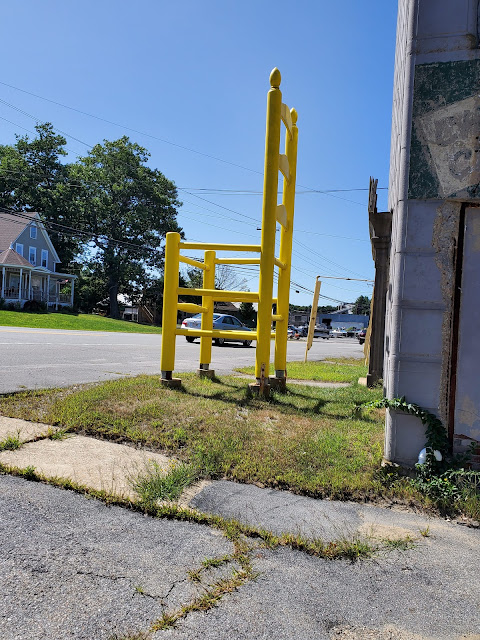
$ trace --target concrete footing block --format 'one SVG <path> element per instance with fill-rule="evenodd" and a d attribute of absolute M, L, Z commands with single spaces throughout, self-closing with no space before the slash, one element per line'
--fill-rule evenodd
<path fill-rule="evenodd" d="M 286 378 L 285 376 L 281 377 L 271 376 L 269 378 L 269 384 L 271 388 L 272 389 L 278 391 L 285 391 L 286 389 Z"/>
<path fill-rule="evenodd" d="M 198 368 L 196 372 L 199 377 L 213 379 L 215 376 L 215 370 Z"/>
<path fill-rule="evenodd" d="M 179 378 L 172 378 L 168 379 L 164 378 L 161 378 L 161 382 L 162 386 L 168 387 L 171 388 L 180 388 L 181 386 L 181 379 Z"/>
<path fill-rule="evenodd" d="M 253 396 L 256 396 L 266 398 L 270 397 L 270 385 L 265 383 L 263 385 L 258 382 L 250 383 L 248 386 L 249 393 Z"/>

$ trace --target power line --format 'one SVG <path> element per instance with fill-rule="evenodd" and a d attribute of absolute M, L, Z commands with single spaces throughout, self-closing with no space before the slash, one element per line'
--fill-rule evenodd
<path fill-rule="evenodd" d="M 232 209 L 227 208 L 214 202 L 201 198 L 195 194 L 188 192 L 186 189 L 185 192 L 215 206 L 219 207 L 253 222 L 258 223 L 257 219 Z M 308 233 L 311 235 L 316 235 L 335 238 L 352 240 L 356 241 L 369 242 L 368 240 L 358 238 L 348 237 L 309 231 L 300 229 L 294 229 L 298 233 Z M 209 211 L 217 216 L 240 223 L 248 224 L 242 220 L 239 220 L 212 210 L 206 207 L 201 207 L 204 211 Z M 29 167 L 31 177 L 36 177 L 39 179 L 52 177 L 45 173 L 37 173 L 35 167 Z M 67 176 L 61 183 L 66 184 L 71 187 L 85 188 L 87 185 L 71 181 Z M 17 175 L 25 175 L 26 171 L 19 171 L 2 168 L 1 172 Z M 179 209 L 179 214 L 188 213 L 195 215 L 195 212 L 186 212 Z M 197 203 L 183 199 L 187 203 L 199 206 Z M 90 184 L 101 184 L 94 181 L 90 181 Z M 183 190 L 181 187 L 175 187 L 179 190 Z"/>
<path fill-rule="evenodd" d="M 95 115 L 36 94 L 7 83 L 0 81 L 0 84 L 26 94 L 87 116 L 123 129 L 128 130 L 159 141 L 208 158 L 263 176 L 263 172 L 199 151 L 170 141 L 140 130 L 120 124 L 108 119 Z M 307 190 L 309 192 L 318 193 L 335 197 L 364 207 L 364 204 L 334 195 L 335 192 L 346 191 L 358 191 L 367 189 L 318 190 L 304 185 L 298 184 L 298 186 Z M 42 120 L 1 99 L 0 100 L 6 105 L 38 121 Z M 75 137 L 60 130 L 56 129 L 59 132 L 91 148 L 91 146 Z M 383 189 L 387 188 L 378 188 L 378 190 Z"/>
<path fill-rule="evenodd" d="M 102 238 L 109 243 L 117 245 L 121 247 L 137 250 L 145 250 L 157 253 L 158 249 L 121 240 L 115 239 L 104 234 L 97 234 L 58 223 L 41 219 L 40 221 L 45 228 L 50 231 L 62 235 L 69 235 L 73 237 L 78 236 L 86 236 L 95 240 L 91 240 L 98 245 L 99 238 Z M 24 213 L 15 211 L 4 207 L 0 207 L 0 212 L 25 220 L 32 221 L 32 217 Z M 23 224 L 19 221 L 11 221 L 18 224 Z"/>
<path fill-rule="evenodd" d="M 243 189 L 229 189 L 207 188 L 185 187 L 181 188 L 190 191 L 197 191 L 209 194 L 225 193 L 227 195 L 263 195 L 263 191 Z M 301 194 L 319 193 L 321 194 L 342 192 L 365 191 L 369 191 L 369 188 L 351 188 L 347 189 L 310 189 L 303 191 L 296 190 L 296 195 Z M 377 190 L 388 190 L 388 187 L 377 187 Z M 279 189 L 278 194 L 283 193 Z"/>
<path fill-rule="evenodd" d="M 301 246 L 306 250 L 319 257 L 323 260 L 328 262 L 341 269 L 344 271 L 352 273 L 356 275 L 361 275 L 359 276 L 363 277 L 363 275 L 344 267 L 320 254 L 317 252 L 311 249 L 306 245 L 299 241 L 295 239 L 292 241 L 294 242 Z"/>
<path fill-rule="evenodd" d="M 41 122 L 41 119 L 23 110 L 0 98 L 0 102 L 12 109 L 20 113 L 29 117 L 37 122 Z M 55 127 L 53 127 L 55 131 L 57 131 L 62 134 L 88 147 L 89 149 L 93 146 Z"/>
<path fill-rule="evenodd" d="M 172 142 L 168 140 L 128 126 L 123 125 L 107 119 L 58 102 L 8 84 L 0 81 L 2 85 L 7 86 L 16 90 L 46 101 L 98 120 L 147 137 L 196 154 L 205 157 L 251 172 L 262 175 L 262 172 L 237 164 L 191 148 Z"/>

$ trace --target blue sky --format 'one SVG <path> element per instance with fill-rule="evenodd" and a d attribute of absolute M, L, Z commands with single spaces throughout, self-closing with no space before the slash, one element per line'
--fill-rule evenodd
<path fill-rule="evenodd" d="M 162 0 L 114 1 L 21 0 L 3 4 L 1 13 L 4 60 L 0 82 L 122 125 L 118 127 L 0 84 L 0 104 L 0 144 L 14 143 L 14 134 L 34 129 L 35 119 L 49 121 L 66 135 L 71 160 L 86 153 L 90 145 L 126 134 L 149 150 L 152 164 L 177 184 L 183 205 L 178 218 L 188 239 L 222 242 L 259 242 L 263 175 L 266 95 L 273 66 L 281 69 L 283 100 L 298 111 L 299 140 L 292 281 L 312 290 L 316 275 L 372 279 L 374 270 L 368 238 L 367 189 L 370 174 L 379 179 L 379 187 L 388 187 L 388 180 L 396 16 L 396 3 L 383 0 L 346 0 L 334 3 L 321 0 L 286 2 L 210 0 L 166 2 Z M 351 302 L 359 295 L 372 293 L 366 283 L 325 279 L 322 284 L 322 295 Z M 293 285 L 291 303 L 310 304 L 311 294 Z M 238 270 L 239 276 L 248 278 L 251 291 L 257 289 L 254 272 Z M 378 210 L 387 210 L 387 190 L 379 190 Z M 324 194 L 311 191 L 340 190 Z"/>

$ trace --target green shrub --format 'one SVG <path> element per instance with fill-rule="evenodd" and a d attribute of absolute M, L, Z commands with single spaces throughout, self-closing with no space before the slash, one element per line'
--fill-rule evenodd
<path fill-rule="evenodd" d="M 47 313 L 48 309 L 46 303 L 35 300 L 27 300 L 24 304 L 22 310 L 26 312 L 35 313 Z"/>

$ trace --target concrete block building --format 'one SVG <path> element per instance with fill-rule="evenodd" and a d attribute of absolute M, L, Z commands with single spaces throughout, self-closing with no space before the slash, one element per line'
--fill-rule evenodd
<path fill-rule="evenodd" d="M 480 439 L 480 249 L 480 52 L 478 0 L 400 0 L 398 14 L 391 149 L 389 208 L 393 212 L 389 275 L 386 304 L 384 382 L 387 398 L 404 397 L 436 414 L 447 427 L 454 451 Z M 424 427 L 416 417 L 390 411 L 387 416 L 385 458 L 403 464 L 413 464 L 425 443 Z"/>

